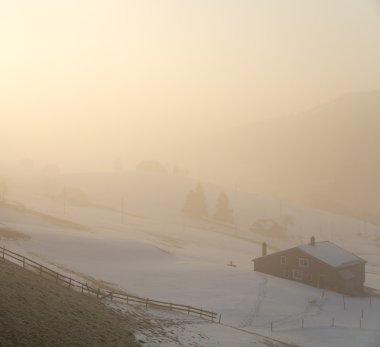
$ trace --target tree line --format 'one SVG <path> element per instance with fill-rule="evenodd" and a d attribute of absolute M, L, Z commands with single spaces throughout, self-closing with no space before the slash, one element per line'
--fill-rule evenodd
<path fill-rule="evenodd" d="M 196 187 L 187 194 L 184 205 L 182 209 L 183 215 L 194 218 L 205 218 L 209 216 L 206 198 L 202 185 L 199 182 Z M 216 201 L 215 210 L 211 217 L 219 222 L 230 224 L 234 223 L 233 211 L 230 206 L 229 200 L 227 195 L 225 192 L 221 192 L 218 197 Z"/>

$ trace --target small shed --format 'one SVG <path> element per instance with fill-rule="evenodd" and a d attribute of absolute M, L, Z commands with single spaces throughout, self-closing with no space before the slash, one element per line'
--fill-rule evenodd
<path fill-rule="evenodd" d="M 264 242 L 262 256 L 254 259 L 254 271 L 260 272 L 318 287 L 353 295 L 357 295 L 363 293 L 363 287 L 365 280 L 365 260 L 344 249 L 329 241 L 315 242 L 314 236 L 309 243 L 267 255 L 267 245 Z"/>

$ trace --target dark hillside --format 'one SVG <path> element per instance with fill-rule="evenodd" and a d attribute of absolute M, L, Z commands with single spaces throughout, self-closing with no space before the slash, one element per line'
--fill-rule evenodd
<path fill-rule="evenodd" d="M 108 309 L 97 300 L 65 288 L 52 282 L 44 280 L 34 274 L 6 261 L 0 260 L 0 346 L 110 346 L 139 346 L 134 337 L 133 332 L 135 324 L 133 320 L 119 315 Z"/>
<path fill-rule="evenodd" d="M 256 123 L 205 139 L 176 147 L 177 154 L 176 161 L 186 157 L 186 165 L 197 169 L 205 178 L 232 186 L 238 184 L 239 188 L 330 211 L 350 215 L 380 224 L 380 186 L 378 182 L 380 175 L 380 91 L 347 94 L 337 99 L 297 116 L 285 117 Z"/>

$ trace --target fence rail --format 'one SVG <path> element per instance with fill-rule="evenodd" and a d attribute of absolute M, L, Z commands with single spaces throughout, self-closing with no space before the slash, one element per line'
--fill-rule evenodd
<path fill-rule="evenodd" d="M 366 270 L 365 273 L 368 274 L 376 275 L 380 275 L 380 271 L 376 270 Z"/>
<path fill-rule="evenodd" d="M 87 282 L 82 282 L 51 269 L 29 258 L 9 250 L 4 247 L 0 247 L 0 258 L 7 260 L 25 269 L 33 272 L 46 279 L 54 281 L 59 284 L 87 295 L 93 296 L 101 300 L 107 298 L 108 298 L 112 301 L 114 300 L 126 302 L 127 304 L 132 303 L 144 304 L 146 308 L 150 307 L 186 313 L 193 316 L 197 316 L 203 319 L 209 320 L 213 322 L 218 320 L 218 314 L 214 312 L 197 308 L 191 306 L 162 301 L 154 300 L 147 298 L 142 298 L 134 295 L 130 295 L 126 293 L 110 291 L 100 287 L 96 288 L 89 286 Z"/>

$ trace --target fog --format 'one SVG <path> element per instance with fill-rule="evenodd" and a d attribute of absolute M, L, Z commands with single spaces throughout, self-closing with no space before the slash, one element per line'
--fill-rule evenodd
<path fill-rule="evenodd" d="M 197 143 L 199 137 L 206 137 L 261 120 L 298 114 L 347 92 L 380 89 L 380 10 L 377 1 L 286 2 L 268 1 L 117 1 L 16 1 L 0 3 L 0 38 L 1 42 L 0 69 L 0 126 L 2 130 L 0 140 L 1 166 L 18 166 L 21 160 L 30 159 L 37 168 L 54 163 L 67 172 L 112 170 L 116 159 L 122 160 L 126 169 L 133 168 L 140 160 L 151 159 L 185 166 L 188 161 L 170 150 L 183 141 Z M 195 176 L 199 167 L 189 167 Z M 239 162 L 233 171 L 239 172 Z"/>
<path fill-rule="evenodd" d="M 191 178 L 235 189 L 351 215 L 378 223 L 376 178 L 380 170 L 376 154 L 380 88 L 380 7 L 377 1 L 288 2 L 264 1 L 165 1 L 158 3 L 154 1 L 53 1 L 41 0 L 30 2 L 19 0 L 0 4 L 1 41 L 0 122 L 2 133 L 0 139 L 0 173 L 57 171 L 63 173 L 133 171 L 140 162 L 155 161 L 171 172 L 179 171 Z"/>
<path fill-rule="evenodd" d="M 88 346 L 230 346 L 380 347 L 380 159 L 380 0 L 16 0 L 0 2 L 0 290 L 0 298 L 8 304 L 0 312 L 0 345 Z"/>

